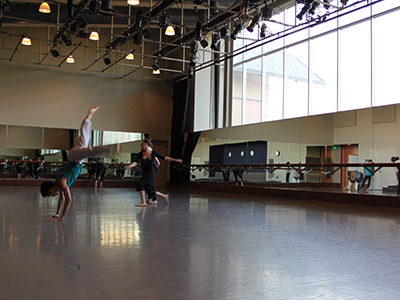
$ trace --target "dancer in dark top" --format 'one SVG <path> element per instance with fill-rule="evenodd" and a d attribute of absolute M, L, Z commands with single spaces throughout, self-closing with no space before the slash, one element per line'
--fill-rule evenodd
<path fill-rule="evenodd" d="M 141 163 L 143 176 L 137 187 L 137 191 L 139 191 L 141 198 L 141 203 L 136 205 L 142 207 L 147 206 L 145 199 L 145 191 L 149 197 L 149 203 L 156 200 L 156 191 L 153 182 L 155 175 L 156 171 L 156 167 L 155 158 L 175 162 L 182 163 L 182 159 L 176 159 L 166 156 L 160 154 L 152 149 L 153 145 L 150 139 L 147 138 L 141 141 L 141 147 L 142 151 L 139 152 L 134 162 L 124 168 L 129 169 L 136 167 L 140 161 Z"/>
<path fill-rule="evenodd" d="M 56 196 L 58 193 L 60 197 L 56 214 L 47 217 L 52 221 L 59 221 L 63 220 L 68 211 L 72 201 L 71 197 L 70 188 L 82 171 L 82 163 L 84 159 L 90 156 L 107 153 L 111 155 L 113 151 L 119 152 L 119 144 L 112 146 L 89 147 L 89 142 L 91 138 L 91 120 L 94 114 L 100 106 L 95 106 L 90 108 L 86 117 L 83 121 L 80 130 L 80 135 L 76 140 L 73 148 L 70 149 L 68 153 L 68 162 L 62 172 L 56 177 L 55 182 L 45 181 L 41 186 L 40 190 L 43 197 L 50 196 Z"/>

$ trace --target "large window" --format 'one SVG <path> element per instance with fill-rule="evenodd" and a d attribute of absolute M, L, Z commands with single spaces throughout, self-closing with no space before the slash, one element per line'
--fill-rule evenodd
<path fill-rule="evenodd" d="M 321 2 L 314 15 L 305 14 L 301 21 L 297 16 L 305 4 L 298 4 L 275 15 L 270 22 L 262 21 L 252 34 L 243 29 L 239 40 L 234 41 L 234 50 L 245 45 L 260 46 L 242 54 L 234 55 L 232 111 L 232 125 L 239 125 L 257 122 L 269 121 L 350 110 L 390 104 L 400 103 L 400 99 L 395 90 L 399 81 L 398 70 L 400 66 L 400 39 L 391 29 L 400 27 L 400 13 L 398 1 L 390 0 L 374 3 L 369 1 L 349 0 L 345 8 L 339 0 L 329 2 L 333 5 L 327 10 Z M 266 37 L 255 42 L 263 24 L 266 24 Z M 331 12 L 324 18 L 320 17 L 328 11 Z"/>
<path fill-rule="evenodd" d="M 389 29 L 392 28 L 400 28 L 400 11 L 395 12 L 375 19 L 374 50 L 374 58 L 375 58 L 373 66 L 374 72 L 374 79 L 375 85 L 374 92 L 373 106 L 387 105 L 390 104 L 399 103 L 398 86 L 400 79 L 399 73 L 400 67 L 400 38 Z"/>

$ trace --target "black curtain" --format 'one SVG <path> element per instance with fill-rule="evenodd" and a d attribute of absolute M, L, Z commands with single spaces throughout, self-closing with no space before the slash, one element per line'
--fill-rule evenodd
<path fill-rule="evenodd" d="M 173 88 L 173 109 L 171 129 L 171 149 L 170 153 L 171 157 L 177 159 L 181 158 L 184 159 L 183 163 L 190 163 L 190 161 L 188 162 L 183 158 L 184 136 L 184 132 L 186 119 L 188 100 L 188 78 L 174 83 Z M 180 181 L 186 181 L 186 175 L 187 177 L 187 182 L 189 179 L 189 175 L 177 170 L 171 165 L 170 172 L 170 181 L 172 184 L 176 183 Z"/>

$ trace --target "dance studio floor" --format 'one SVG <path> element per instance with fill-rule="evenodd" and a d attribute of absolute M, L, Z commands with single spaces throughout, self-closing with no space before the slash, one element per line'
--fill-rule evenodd
<path fill-rule="evenodd" d="M 161 205 L 138 209 L 134 204 L 139 203 L 139 194 L 133 189 L 124 188 L 106 189 L 96 194 L 92 188 L 72 188 L 73 204 L 64 222 L 50 222 L 45 216 L 55 212 L 58 200 L 41 198 L 37 187 L 0 187 L 0 299 L 114 299 L 182 300 L 291 299 L 363 299 L 400 299 L 400 210 L 351 205 L 323 203 L 241 195 L 209 194 L 205 191 L 170 190 L 170 206 Z"/>

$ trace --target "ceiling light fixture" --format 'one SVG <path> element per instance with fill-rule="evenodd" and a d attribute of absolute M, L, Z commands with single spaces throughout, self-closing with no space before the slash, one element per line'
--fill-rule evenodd
<path fill-rule="evenodd" d="M 71 64 L 75 63 L 74 57 L 71 55 L 69 55 L 66 60 L 66 62 Z"/>
<path fill-rule="evenodd" d="M 99 35 L 97 31 L 92 31 L 89 37 L 90 40 L 97 41 L 99 40 Z"/>
<path fill-rule="evenodd" d="M 45 1 L 46 2 L 42 2 L 39 8 L 39 12 L 44 13 L 51 13 L 51 10 L 49 4 Z"/>
<path fill-rule="evenodd" d="M 127 0 L 127 4 L 132 5 L 139 5 L 140 3 L 140 1 L 138 0 Z"/>
<path fill-rule="evenodd" d="M 31 39 L 27 36 L 26 35 L 22 38 L 21 43 L 21 44 L 27 46 L 31 46 Z"/>
<path fill-rule="evenodd" d="M 152 64 L 153 74 L 156 75 L 160 74 L 160 69 L 157 63 L 157 61 L 156 59 L 153 65 Z"/>
<path fill-rule="evenodd" d="M 132 50 L 130 50 L 130 51 L 126 56 L 125 58 L 128 60 L 134 60 L 134 56 L 132 52 Z"/>
<path fill-rule="evenodd" d="M 175 35 L 175 31 L 173 26 L 171 25 L 170 25 L 166 28 L 165 33 L 165 35 L 169 36 L 173 36 Z"/>

